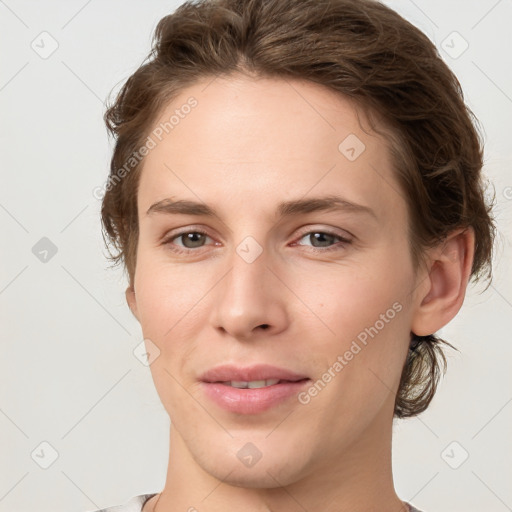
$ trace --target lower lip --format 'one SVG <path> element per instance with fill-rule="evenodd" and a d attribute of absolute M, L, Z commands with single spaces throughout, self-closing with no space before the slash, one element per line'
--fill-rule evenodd
<path fill-rule="evenodd" d="M 284 402 L 292 397 L 296 397 L 301 390 L 310 383 L 310 379 L 293 382 L 284 382 L 262 388 L 250 389 L 242 389 L 233 387 L 220 383 L 214 383 L 202 382 L 201 384 L 205 394 L 213 401 L 222 408 L 232 412 L 243 414 L 255 414 L 263 412 Z"/>

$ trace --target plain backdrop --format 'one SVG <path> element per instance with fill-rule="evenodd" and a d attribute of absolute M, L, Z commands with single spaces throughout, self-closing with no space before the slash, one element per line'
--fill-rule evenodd
<path fill-rule="evenodd" d="M 74 0 L 62 1 L 0 0 L 0 135 L 1 153 L 0 220 L 1 235 L 0 270 L 0 512 L 83 512 L 122 503 L 139 494 L 162 490 L 167 469 L 169 420 L 156 394 L 149 370 L 132 353 L 142 340 L 141 330 L 125 303 L 126 282 L 121 270 L 109 270 L 102 242 L 99 218 L 100 203 L 92 191 L 106 182 L 111 148 L 102 119 L 105 100 L 139 66 L 149 50 L 152 33 L 159 19 L 174 10 L 181 1 Z M 393 444 L 394 477 L 398 495 L 426 512 L 504 512 L 512 509 L 512 438 L 511 333 L 512 303 L 511 270 L 512 180 L 511 126 L 512 118 L 512 1 L 403 0 L 386 2 L 429 36 L 462 84 L 466 100 L 479 119 L 485 134 L 486 176 L 495 184 L 498 235 L 493 285 L 482 294 L 482 286 L 471 287 L 462 310 L 441 333 L 461 351 L 448 351 L 448 370 L 429 409 L 417 418 L 395 422 Z"/>

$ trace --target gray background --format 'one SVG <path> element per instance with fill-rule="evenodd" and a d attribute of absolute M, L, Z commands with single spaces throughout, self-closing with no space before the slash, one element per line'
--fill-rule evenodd
<path fill-rule="evenodd" d="M 149 49 L 152 32 L 158 20 L 175 9 L 180 1 L 73 0 L 59 1 L 0 0 L 0 66 L 1 150 L 0 227 L 2 235 L 0 258 L 0 378 L 0 511 L 83 512 L 124 502 L 134 495 L 162 490 L 167 466 L 169 420 L 154 389 L 149 370 L 132 353 L 142 340 L 141 331 L 124 302 L 125 281 L 120 270 L 108 270 L 100 232 L 99 207 L 92 191 L 106 181 L 111 146 L 102 119 L 106 95 L 139 66 Z M 512 390 L 510 373 L 512 298 L 511 275 L 512 163 L 510 125 L 512 118 L 512 1 L 403 0 L 386 2 L 429 35 L 461 81 L 467 101 L 485 128 L 487 176 L 494 182 L 498 204 L 496 212 L 500 230 L 493 286 L 481 295 L 481 287 L 471 287 L 460 315 L 441 331 L 461 352 L 449 352 L 449 369 L 430 408 L 418 418 L 396 422 L 393 455 L 395 482 L 399 496 L 428 512 L 512 511 L 512 441 L 509 433 L 512 416 Z M 58 251 L 54 255 L 48 245 L 47 237 Z"/>

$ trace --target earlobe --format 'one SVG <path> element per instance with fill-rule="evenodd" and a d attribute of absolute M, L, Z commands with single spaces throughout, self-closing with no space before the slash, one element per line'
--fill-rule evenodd
<path fill-rule="evenodd" d="M 130 286 L 126 289 L 125 294 L 126 300 L 129 307 L 132 313 L 139 322 L 139 320 L 137 306 L 137 302 L 135 292 L 133 286 Z"/>
<path fill-rule="evenodd" d="M 449 235 L 443 243 L 429 251 L 430 269 L 425 279 L 428 286 L 417 287 L 422 290 L 421 295 L 417 296 L 417 303 L 411 328 L 412 332 L 419 336 L 427 336 L 437 331 L 454 318 L 462 305 L 471 272 L 474 254 L 474 230 L 470 227 L 463 230 L 458 230 Z"/>

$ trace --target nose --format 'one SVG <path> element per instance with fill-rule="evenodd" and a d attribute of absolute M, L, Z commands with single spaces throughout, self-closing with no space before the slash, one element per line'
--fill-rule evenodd
<path fill-rule="evenodd" d="M 215 327 L 237 339 L 246 340 L 261 336 L 266 337 L 277 334 L 286 329 L 289 321 L 287 307 L 287 289 L 276 275 L 277 273 L 272 267 L 270 260 L 265 250 L 253 261 L 243 257 L 235 251 L 230 261 L 231 268 L 215 288 L 212 322 Z"/>

